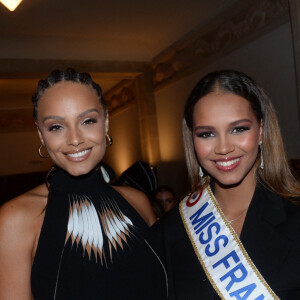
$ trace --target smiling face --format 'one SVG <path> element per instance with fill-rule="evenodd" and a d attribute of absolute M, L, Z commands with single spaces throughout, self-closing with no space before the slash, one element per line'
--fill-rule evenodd
<path fill-rule="evenodd" d="M 78 83 L 64 81 L 56 84 L 46 90 L 40 99 L 38 105 L 37 125 L 39 134 L 41 141 L 46 147 L 50 156 L 54 163 L 72 175 L 76 176 L 85 174 L 95 168 L 105 154 L 106 142 L 105 138 L 108 128 L 108 118 L 105 116 L 103 108 L 96 93 L 89 86 Z"/>
<path fill-rule="evenodd" d="M 243 183 L 255 184 L 254 167 L 258 151 L 258 147 L 261 139 L 262 127 L 258 122 L 247 100 L 237 95 L 228 93 L 218 93 L 214 92 L 208 94 L 199 100 L 194 107 L 193 118 L 194 123 L 193 132 L 193 139 L 195 151 L 200 164 L 214 180 L 217 185 L 224 186 L 238 185 Z"/>

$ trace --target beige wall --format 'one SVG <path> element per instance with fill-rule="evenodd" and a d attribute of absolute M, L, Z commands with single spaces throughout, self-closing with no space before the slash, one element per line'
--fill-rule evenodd
<path fill-rule="evenodd" d="M 0 149 L 0 153 L 1 161 L 6 163 L 9 167 L 5 169 L 1 168 L 0 176 L 3 175 L 8 175 L 25 173 L 38 172 L 44 171 L 49 169 L 52 164 L 51 159 L 43 159 L 39 157 L 37 150 L 40 143 L 37 132 L 24 132 L 5 134 L 0 134 L 1 145 Z M 21 145 L 17 148 L 16 145 Z"/>
<path fill-rule="evenodd" d="M 188 189 L 186 181 L 187 176 L 184 164 L 184 160 L 181 131 L 181 122 L 184 103 L 194 85 L 202 76 L 211 71 L 221 69 L 235 69 L 244 72 L 252 77 L 262 85 L 270 96 L 277 111 L 281 127 L 289 158 L 300 158 L 300 135 L 294 64 L 290 23 L 288 23 L 280 27 L 239 49 L 188 77 L 176 82 L 160 91 L 155 93 L 161 158 L 161 163 L 158 167 L 159 182 L 162 184 L 168 184 L 177 189 L 177 193 L 181 194 Z"/>
<path fill-rule="evenodd" d="M 113 145 L 107 149 L 104 161 L 110 165 L 114 170 L 117 176 L 118 176 L 131 165 L 138 160 L 141 160 L 141 148 L 140 144 L 138 115 L 136 102 L 128 106 L 120 111 L 112 114 L 110 117 L 110 121 L 109 132 L 113 139 Z"/>
<path fill-rule="evenodd" d="M 159 143 L 160 161 L 157 165 L 159 184 L 170 184 L 180 195 L 188 190 L 188 185 L 184 159 L 184 153 L 182 144 L 181 125 L 182 114 L 185 101 L 191 90 L 198 80 L 208 72 L 218 69 L 229 68 L 240 70 L 248 74 L 261 83 L 271 97 L 278 114 L 289 158 L 300 158 L 300 139 L 299 120 L 297 104 L 295 75 L 290 22 L 276 29 L 193 74 L 170 85 L 155 93 Z M 134 162 L 142 158 L 138 111 L 136 103 L 133 103 L 110 116 L 110 132 L 114 140 L 114 145 L 107 150 L 105 161 L 113 167 L 118 176 Z M 44 161 L 37 156 L 36 152 L 39 142 L 36 132 L 26 132 L 9 135 L 0 134 L 1 144 L 0 154 L 3 161 L 9 161 L 10 167 L 6 169 L 2 175 L 31 172 L 33 165 L 36 172 L 49 169 L 50 160 Z M 23 147 L 15 149 L 13 140 L 21 140 Z M 23 161 L 28 161 L 28 166 L 20 167 Z"/>

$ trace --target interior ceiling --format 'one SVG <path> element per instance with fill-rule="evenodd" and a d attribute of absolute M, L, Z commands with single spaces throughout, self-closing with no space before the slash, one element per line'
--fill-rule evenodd
<path fill-rule="evenodd" d="M 208 1 L 190 0 L 156 0 L 148 1 L 134 0 L 120 1 L 102 0 L 75 0 L 71 1 L 51 0 L 24 0 L 14 12 L 11 12 L 0 3 L 0 58 L 9 59 L 62 59 L 116 61 L 125 61 L 129 62 L 144 61 L 148 62 L 166 48 L 192 30 L 206 23 L 235 2 L 235 0 L 212 0 Z M 18 109 L 31 107 L 31 97 L 35 90 L 41 74 L 25 78 L 7 78 L 1 75 L 0 82 L 0 110 L 11 109 Z M 123 78 L 104 76 L 94 73 L 94 78 L 101 86 L 104 93 L 121 81 Z"/>
<path fill-rule="evenodd" d="M 24 0 L 13 13 L 0 4 L 0 37 L 1 41 L 0 54 L 2 58 L 34 58 L 79 59 L 94 59 L 116 61 L 150 61 L 153 57 L 197 26 L 202 26 L 236 1 L 234 0 L 212 0 L 208 1 L 194 0 L 154 0 L 150 1 L 132 0 L 121 0 L 117 1 L 105 0 L 75 0 L 71 1 L 53 0 Z"/>

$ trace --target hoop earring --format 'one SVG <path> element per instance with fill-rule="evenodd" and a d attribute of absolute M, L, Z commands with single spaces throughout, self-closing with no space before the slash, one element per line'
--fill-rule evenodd
<path fill-rule="evenodd" d="M 46 156 L 42 154 L 42 148 L 44 145 L 45 149 L 46 149 L 45 145 L 41 144 L 38 148 L 38 153 L 41 158 L 48 158 L 49 156 L 49 154 L 46 155 Z"/>
<path fill-rule="evenodd" d="M 263 153 L 262 145 L 262 141 L 261 140 L 259 145 L 260 147 L 260 168 L 263 169 L 264 168 Z"/>
<path fill-rule="evenodd" d="M 110 137 L 109 133 L 106 133 L 106 138 L 107 140 L 106 147 L 108 147 L 112 146 L 113 142 L 113 140 L 111 136 Z"/>

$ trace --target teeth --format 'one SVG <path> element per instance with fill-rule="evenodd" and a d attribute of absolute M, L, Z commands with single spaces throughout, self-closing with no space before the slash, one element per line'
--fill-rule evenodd
<path fill-rule="evenodd" d="M 68 156 L 76 158 L 81 157 L 87 154 L 91 149 L 87 149 L 89 150 L 84 150 L 84 151 L 72 154 L 68 154 Z"/>
<path fill-rule="evenodd" d="M 230 166 L 234 164 L 240 160 L 238 157 L 237 159 L 236 159 L 229 161 L 226 162 L 216 161 L 216 164 L 224 167 Z"/>

